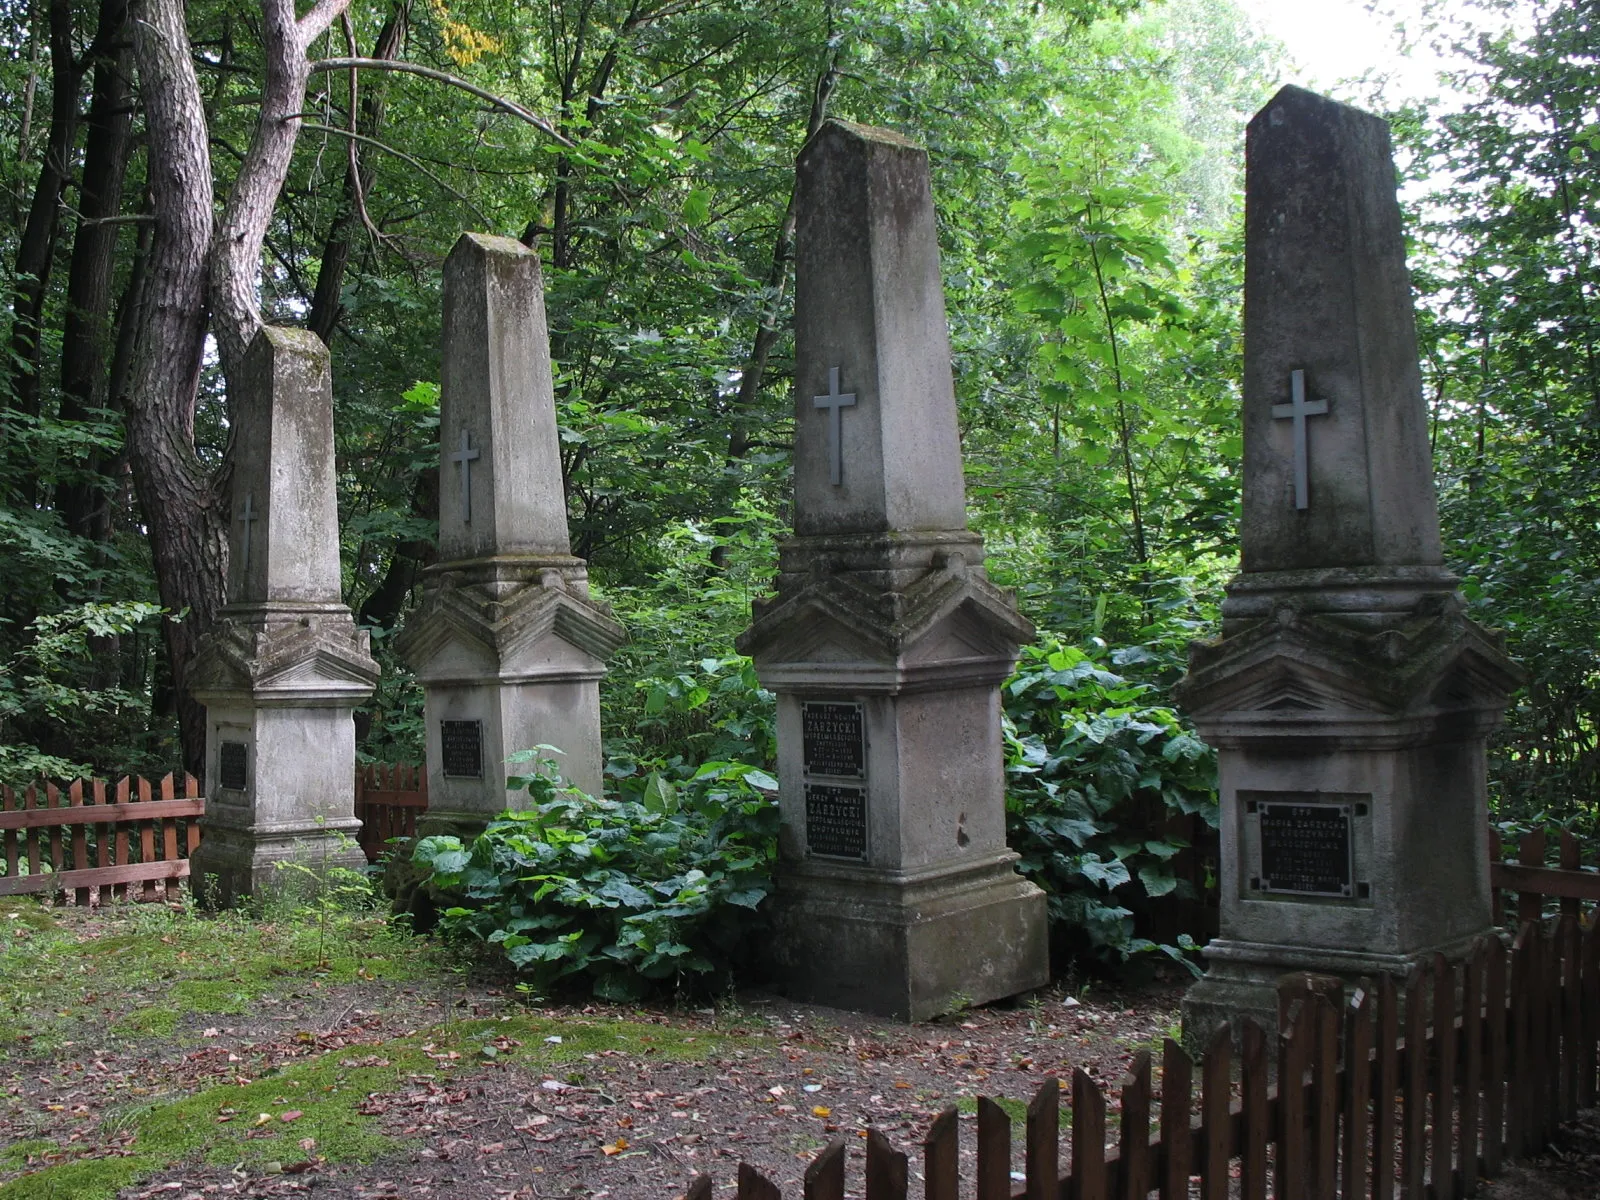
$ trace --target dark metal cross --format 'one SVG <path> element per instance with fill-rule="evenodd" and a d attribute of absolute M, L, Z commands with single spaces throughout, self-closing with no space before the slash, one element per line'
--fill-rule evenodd
<path fill-rule="evenodd" d="M 839 388 L 840 367 L 829 367 L 829 394 L 813 396 L 814 409 L 828 409 L 829 428 L 830 483 L 835 486 L 840 485 L 842 480 L 841 408 L 856 405 L 856 396 L 852 393 L 840 393 Z"/>
<path fill-rule="evenodd" d="M 461 465 L 461 505 L 464 522 L 471 523 L 470 463 L 481 458 L 481 451 L 470 448 L 471 434 L 463 427 L 459 451 L 449 456 L 450 460 Z"/>
<path fill-rule="evenodd" d="M 253 510 L 253 493 L 247 493 L 242 506 L 239 519 L 243 527 L 242 534 L 242 569 L 248 569 L 250 557 L 251 539 L 251 524 L 259 518 Z"/>
<path fill-rule="evenodd" d="M 1327 399 L 1306 400 L 1305 371 L 1297 369 L 1291 371 L 1291 402 L 1286 404 L 1273 404 L 1272 415 L 1275 419 L 1292 419 L 1293 426 L 1295 507 L 1299 510 L 1308 509 L 1308 451 L 1306 417 L 1327 414 L 1329 410 Z"/>

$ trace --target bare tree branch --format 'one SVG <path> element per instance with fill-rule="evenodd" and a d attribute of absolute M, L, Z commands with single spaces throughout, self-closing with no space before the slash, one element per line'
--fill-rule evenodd
<path fill-rule="evenodd" d="M 557 131 L 550 122 L 513 101 L 478 87 L 465 80 L 442 71 L 412 63 L 390 60 L 346 57 L 322 60 L 309 64 L 310 74 L 353 67 L 410 73 L 441 82 L 468 92 L 509 114 L 539 129 L 562 146 L 571 147 L 573 143 Z"/>
<path fill-rule="evenodd" d="M 373 138 L 346 129 L 313 122 L 306 121 L 301 125 L 304 130 L 335 134 L 378 149 L 405 161 L 443 189 L 449 192 L 469 208 L 485 227 L 492 225 L 492 221 L 466 195 L 454 188 L 412 156 L 392 146 Z"/>

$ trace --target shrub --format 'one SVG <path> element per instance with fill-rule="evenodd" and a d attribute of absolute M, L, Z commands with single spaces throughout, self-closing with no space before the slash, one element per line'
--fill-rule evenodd
<path fill-rule="evenodd" d="M 531 808 L 496 819 L 469 847 L 453 836 L 424 837 L 415 848 L 412 861 L 431 870 L 430 887 L 448 903 L 440 922 L 442 932 L 492 945 L 538 990 L 584 982 L 601 998 L 628 999 L 668 987 L 698 989 L 723 985 L 752 959 L 764 924 L 759 906 L 769 893 L 778 822 L 775 779 L 746 763 L 708 762 L 680 785 L 653 771 L 633 799 L 604 800 L 561 785 L 549 759 L 540 759 L 537 772 L 517 781 L 532 796 Z"/>
<path fill-rule="evenodd" d="M 1199 896 L 1191 882 L 1174 874 L 1170 863 L 1188 843 L 1165 832 L 1171 814 L 1197 814 L 1213 829 L 1217 824 L 1215 757 L 1170 708 L 1152 703 L 1152 685 L 1132 682 L 1108 668 L 1122 658 L 1140 661 L 1139 647 L 1113 652 L 1097 642 L 1087 652 L 1048 634 L 1022 652 L 1019 668 L 1004 690 L 1008 783 L 1007 806 L 1008 841 L 1021 855 L 1020 870 L 1047 892 L 1053 936 L 1059 950 L 1114 964 L 1142 951 L 1162 950 L 1188 965 L 1186 937 L 1175 948 L 1135 936 L 1135 914 L 1159 899 L 1194 900 Z"/>

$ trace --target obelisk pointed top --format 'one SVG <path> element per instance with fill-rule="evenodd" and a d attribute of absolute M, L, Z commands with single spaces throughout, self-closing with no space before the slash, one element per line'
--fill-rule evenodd
<path fill-rule="evenodd" d="M 802 536 L 964 530 L 966 525 L 958 427 L 927 154 L 911 140 L 890 131 L 830 120 L 810 140 L 797 160 L 796 211 L 795 533 Z"/>
<path fill-rule="evenodd" d="M 513 239 L 470 233 L 459 238 L 445 264 L 441 399 L 440 558 L 444 562 L 522 555 L 568 555 L 569 541 L 539 256 Z"/>
<path fill-rule="evenodd" d="M 1284 87 L 1251 121 L 1247 134 L 1244 422 L 1244 498 L 1241 544 L 1243 572 L 1439 567 L 1442 557 L 1425 408 L 1422 399 L 1413 310 L 1387 125 L 1379 118 L 1296 87 Z"/>

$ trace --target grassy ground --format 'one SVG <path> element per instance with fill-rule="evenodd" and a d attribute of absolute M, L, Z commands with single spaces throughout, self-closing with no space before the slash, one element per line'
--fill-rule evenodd
<path fill-rule="evenodd" d="M 397 1145 L 362 1108 L 370 1095 L 513 1053 L 525 1069 L 580 1064 L 600 1051 L 692 1058 L 714 1051 L 726 1040 L 616 1019 L 601 1023 L 557 1022 L 514 1007 L 489 1019 L 474 1016 L 462 965 L 372 911 L 272 910 L 254 916 L 201 914 L 189 906 L 131 905 L 94 914 L 18 900 L 0 901 L 0 1082 L 7 1092 L 0 1164 L 0 1197 L 99 1199 L 183 1160 L 234 1164 L 259 1173 L 374 1159 Z M 218 1065 L 209 1051 L 225 1027 L 232 1061 Z M 350 1010 L 389 1014 L 374 1025 L 349 1022 Z"/>

